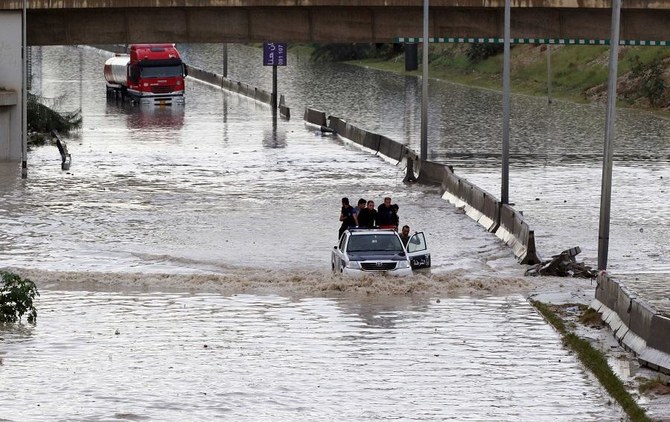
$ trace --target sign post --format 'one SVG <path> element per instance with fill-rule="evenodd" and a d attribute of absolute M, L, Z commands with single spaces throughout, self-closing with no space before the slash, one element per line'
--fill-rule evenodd
<path fill-rule="evenodd" d="M 263 66 L 273 66 L 272 86 L 271 105 L 273 109 L 273 113 L 276 113 L 277 105 L 277 66 L 286 66 L 286 61 L 287 43 L 263 43 Z"/>

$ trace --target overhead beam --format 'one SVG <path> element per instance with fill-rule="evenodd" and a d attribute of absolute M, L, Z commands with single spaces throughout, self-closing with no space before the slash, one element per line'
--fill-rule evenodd
<path fill-rule="evenodd" d="M 209 7 L 74 8 L 31 9 L 28 13 L 28 30 L 27 37 L 29 45 L 57 45 L 156 42 L 258 42 L 273 41 L 296 42 L 390 42 L 399 37 L 420 37 L 422 33 L 422 7 L 369 7 L 365 6 L 351 7 L 276 6 L 272 7 Z M 512 38 L 607 38 L 609 34 L 609 9 L 591 8 L 538 8 L 522 7 L 512 11 Z M 430 31 L 432 37 L 501 37 L 503 32 L 504 10 L 492 7 L 438 7 L 431 2 Z M 670 40 L 670 4 L 668 9 L 623 9 L 621 20 L 621 39 Z M 107 3 L 136 3 L 130 0 L 116 0 Z M 193 0 L 188 3 L 217 3 Z M 51 0 L 55 3 L 66 3 L 66 0 Z"/>

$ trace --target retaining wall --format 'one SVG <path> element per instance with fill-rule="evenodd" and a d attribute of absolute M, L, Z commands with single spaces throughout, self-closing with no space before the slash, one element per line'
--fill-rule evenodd
<path fill-rule="evenodd" d="M 590 306 L 601 314 L 603 320 L 612 330 L 615 336 L 624 347 L 633 352 L 641 363 L 652 368 L 670 374 L 670 337 L 666 334 L 670 332 L 670 318 L 660 314 L 651 306 L 638 299 L 624 284 L 617 281 L 604 273 L 598 275 L 595 298 Z"/>
<path fill-rule="evenodd" d="M 507 205 L 503 205 L 492 195 L 466 180 L 455 175 L 450 167 L 440 163 L 420 160 L 418 154 L 405 145 L 381 135 L 366 131 L 350 124 L 338 117 L 330 116 L 326 118 L 326 112 L 307 108 L 304 114 L 304 121 L 322 127 L 326 125 L 340 136 L 399 162 L 406 161 L 408 174 L 405 180 L 416 180 L 420 183 L 441 185 L 443 197 L 458 207 L 463 207 L 466 214 L 507 243 L 522 264 L 535 264 L 540 262 L 535 248 L 534 233 L 524 221 L 522 215 Z M 416 179 L 413 173 L 414 163 L 418 164 L 419 175 Z"/>

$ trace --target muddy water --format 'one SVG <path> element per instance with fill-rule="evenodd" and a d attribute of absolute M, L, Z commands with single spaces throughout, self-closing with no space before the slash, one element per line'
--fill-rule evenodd
<path fill-rule="evenodd" d="M 583 249 L 578 259 L 593 267 L 597 266 L 602 161 L 605 121 L 604 105 L 589 105 L 554 101 L 550 106 L 544 98 L 513 95 L 511 101 L 509 197 L 534 230 L 538 250 L 544 259 L 576 245 Z M 643 112 L 619 107 L 616 118 L 616 134 L 612 147 L 614 154 L 608 272 L 623 281 L 648 302 L 670 314 L 670 303 L 667 298 L 667 286 L 670 279 L 670 249 L 666 240 L 670 235 L 670 120 Z M 289 66 L 279 70 L 279 92 L 285 93 L 289 105 L 300 110 L 305 106 L 315 107 L 412 146 L 419 151 L 421 79 L 379 72 L 341 64 L 311 64 L 306 56 L 289 56 Z M 452 165 L 457 173 L 500 198 L 501 128 L 502 102 L 500 93 L 470 88 L 435 80 L 429 80 L 428 157 L 432 160 Z M 228 71 L 230 77 L 270 89 L 270 69 L 255 65 L 260 61 L 258 49 L 230 46 Z M 183 45 L 187 58 L 198 66 L 222 72 L 221 45 Z"/>
<path fill-rule="evenodd" d="M 412 297 L 379 298 L 290 297 L 275 295 L 232 295 L 155 292 L 140 293 L 46 290 L 40 300 L 41 319 L 36 327 L 14 327 L 1 330 L 3 339 L 0 399 L 0 419 L 12 421 L 68 420 L 74 421 L 115 420 L 390 420 L 617 420 L 620 415 L 572 356 L 560 346 L 560 341 L 522 296 L 432 299 Z"/>
<path fill-rule="evenodd" d="M 0 167 L 0 263 L 39 283 L 38 326 L 0 327 L 0 418 L 11 420 L 199 420 L 356 419 L 611 420 L 619 416 L 595 383 L 560 346 L 557 336 L 522 299 L 531 291 L 562 286 L 564 281 L 526 279 L 508 248 L 438 196 L 435 188 L 402 184 L 403 169 L 341 141 L 317 134 L 297 119 L 272 124 L 268 107 L 190 80 L 186 108 L 144 110 L 106 102 L 101 70 L 107 54 L 91 49 L 54 47 L 37 50 L 35 87 L 45 96 L 58 98 L 62 109 L 82 108 L 83 130 L 65 139 L 73 158 L 71 171 L 62 172 L 56 147 L 41 147 L 29 152 L 29 179 L 21 180 L 16 165 Z M 401 223 L 425 232 L 433 254 L 433 271 L 408 280 L 367 279 L 353 282 L 330 275 L 329 253 L 336 240 L 340 197 L 380 199 L 388 194 L 400 205 Z M 389 109 L 396 123 L 405 112 L 389 107 L 393 85 L 378 98 L 338 103 L 341 111 L 367 110 L 371 119 Z M 340 98 L 336 91 L 325 89 L 318 101 Z M 593 290 L 589 281 L 578 281 L 570 290 Z M 315 94 L 303 84 L 295 96 Z M 396 127 L 388 135 L 404 133 Z"/>

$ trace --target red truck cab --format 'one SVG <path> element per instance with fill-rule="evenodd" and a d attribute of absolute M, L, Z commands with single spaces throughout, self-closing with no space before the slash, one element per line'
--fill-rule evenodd
<path fill-rule="evenodd" d="M 106 61 L 104 70 L 108 92 L 120 93 L 122 97 L 128 97 L 133 101 L 142 104 L 165 105 L 184 104 L 184 95 L 186 68 L 174 44 L 132 44 L 129 54 L 116 56 Z"/>

